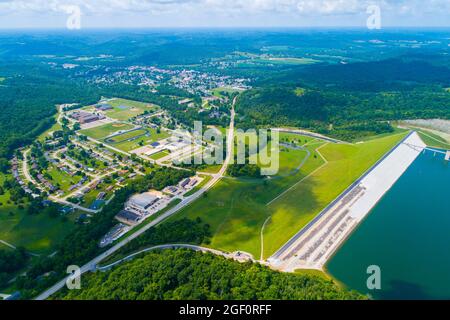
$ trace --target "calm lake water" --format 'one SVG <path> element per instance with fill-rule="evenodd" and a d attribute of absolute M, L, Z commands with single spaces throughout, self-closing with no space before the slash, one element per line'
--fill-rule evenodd
<path fill-rule="evenodd" d="M 328 272 L 349 288 L 371 296 L 376 299 L 450 299 L 450 163 L 444 160 L 444 156 L 427 152 L 419 157 L 372 211 L 327 265 Z M 382 290 L 371 291 L 367 289 L 367 266 L 376 265 L 381 268 Z"/>

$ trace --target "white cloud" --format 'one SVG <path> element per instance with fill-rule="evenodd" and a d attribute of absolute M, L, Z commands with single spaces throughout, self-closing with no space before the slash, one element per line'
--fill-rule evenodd
<path fill-rule="evenodd" d="M 203 17 L 214 21 L 213 17 L 227 17 L 240 18 L 244 22 L 257 16 L 264 16 L 271 21 L 279 17 L 281 23 L 284 16 L 311 17 L 319 19 L 332 19 L 332 17 L 354 15 L 364 16 L 368 6 L 373 4 L 380 5 L 383 14 L 387 13 L 393 17 L 398 16 L 427 15 L 450 16 L 450 0 L 317 0 L 0 0 L 0 15 L 4 16 L 9 14 L 20 15 L 33 15 L 37 18 L 44 16 L 64 14 L 63 5 L 78 5 L 85 16 L 108 16 L 113 17 L 119 15 L 138 16 L 143 14 L 166 15 L 175 22 L 190 15 L 194 18 Z"/>

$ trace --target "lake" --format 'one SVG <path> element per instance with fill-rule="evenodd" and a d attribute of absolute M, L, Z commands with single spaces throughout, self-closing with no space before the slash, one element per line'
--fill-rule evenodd
<path fill-rule="evenodd" d="M 450 162 L 444 160 L 444 155 L 427 152 L 419 156 L 392 188 L 383 198 L 327 264 L 327 272 L 350 289 L 355 289 L 376 299 L 450 299 Z M 367 268 L 372 265 L 380 266 L 381 272 L 381 290 L 370 291 L 367 287 Z"/>

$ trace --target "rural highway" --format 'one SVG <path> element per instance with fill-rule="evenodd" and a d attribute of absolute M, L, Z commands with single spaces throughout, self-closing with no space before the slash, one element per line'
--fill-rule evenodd
<path fill-rule="evenodd" d="M 96 266 L 102 261 L 150 229 L 200 198 L 203 194 L 213 187 L 225 174 L 229 164 L 233 158 L 233 141 L 235 128 L 234 124 L 235 120 L 235 105 L 237 100 L 237 96 L 233 101 L 231 112 L 231 117 L 230 126 L 227 138 L 227 155 L 221 169 L 218 174 L 214 175 L 212 179 L 196 193 L 186 198 L 176 206 L 166 212 L 144 227 L 138 230 L 86 264 L 81 267 L 81 275 L 87 272 L 96 270 Z M 57 283 L 35 298 L 35 300 L 45 300 L 65 286 L 69 276 L 68 276 Z"/>

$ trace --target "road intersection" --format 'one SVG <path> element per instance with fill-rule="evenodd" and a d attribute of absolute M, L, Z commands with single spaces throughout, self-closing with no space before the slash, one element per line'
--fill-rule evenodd
<path fill-rule="evenodd" d="M 119 242 L 109 249 L 87 263 L 80 268 L 81 274 L 91 271 L 95 271 L 99 263 L 116 252 L 123 247 L 150 229 L 181 210 L 198 199 L 220 181 L 225 174 L 227 169 L 233 158 L 233 144 L 235 129 L 235 105 L 237 101 L 237 97 L 235 97 L 232 104 L 230 126 L 227 138 L 227 156 L 218 174 L 212 176 L 211 180 L 194 194 L 184 199 L 177 205 L 166 212 L 144 227 L 138 230 Z M 36 297 L 35 300 L 45 300 L 63 288 L 66 284 L 67 280 L 69 280 L 70 276 L 66 277 Z"/>

